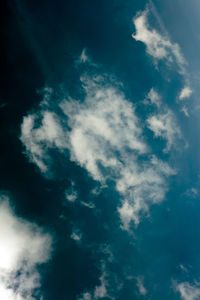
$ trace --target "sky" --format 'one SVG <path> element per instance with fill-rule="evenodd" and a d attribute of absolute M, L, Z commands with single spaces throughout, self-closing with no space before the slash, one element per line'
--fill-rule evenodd
<path fill-rule="evenodd" d="M 199 121 L 200 107 L 199 98 L 200 64 L 199 57 L 200 49 L 199 14 L 200 4 L 198 0 L 133 0 L 37 1 L 9 0 L 1 4 L 1 29 L 0 134 L 1 139 L 0 160 L 0 300 L 152 300 L 200 300 L 200 155 Z"/>

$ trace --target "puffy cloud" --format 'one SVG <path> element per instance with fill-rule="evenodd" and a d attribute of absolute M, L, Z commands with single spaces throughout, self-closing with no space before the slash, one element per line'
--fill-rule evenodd
<path fill-rule="evenodd" d="M 167 145 L 164 151 L 168 152 L 171 148 L 172 146 L 176 146 L 177 142 L 178 139 L 179 141 L 181 137 L 181 133 L 176 121 L 176 119 L 172 111 L 171 110 L 167 110 L 167 111 L 162 113 L 158 113 L 149 117 L 147 120 L 147 125 L 150 130 L 153 131 L 155 137 L 159 137 L 166 140 Z"/>
<path fill-rule="evenodd" d="M 175 289 L 180 293 L 181 297 L 181 299 L 186 300 L 196 300 L 200 299 L 200 287 L 196 285 L 192 286 L 189 282 L 181 282 L 183 283 L 176 284 Z"/>
<path fill-rule="evenodd" d="M 26 148 L 26 152 L 30 160 L 36 163 L 43 173 L 48 170 L 48 164 L 50 159 L 48 149 L 52 147 L 57 149 L 62 152 L 66 150 L 70 152 L 70 159 L 86 169 L 92 178 L 100 182 L 102 186 L 106 184 L 107 180 L 111 180 L 115 183 L 116 189 L 121 196 L 121 204 L 118 208 L 124 229 L 128 230 L 131 221 L 139 223 L 141 214 L 148 214 L 150 205 L 163 202 L 167 188 L 167 177 L 175 173 L 170 166 L 155 157 L 145 141 L 143 134 L 142 125 L 135 113 L 135 109 L 132 103 L 126 100 L 124 95 L 119 89 L 119 85 L 115 83 L 109 83 L 108 77 L 98 76 L 91 77 L 86 75 L 81 77 L 82 85 L 85 91 L 85 97 L 84 101 L 78 101 L 70 99 L 61 101 L 57 110 L 61 109 L 63 111 L 55 114 L 55 102 L 53 105 L 54 112 L 51 112 L 51 103 L 47 106 L 48 111 L 43 110 L 24 118 L 22 126 L 21 140 L 24 144 Z M 167 116 L 156 116 L 149 118 L 148 123 L 151 129 L 155 131 L 156 136 L 161 135 L 168 139 L 168 147 L 169 149 L 174 141 L 174 127 L 171 123 L 172 117 L 172 113 L 168 113 Z M 154 102 L 158 100 L 158 95 L 152 90 L 149 96 Z M 71 200 L 74 198 L 72 194 Z"/>
<path fill-rule="evenodd" d="M 179 95 L 179 100 L 182 100 L 190 97 L 193 91 L 192 90 L 189 86 L 185 86 L 181 91 Z"/>
<path fill-rule="evenodd" d="M 180 72 L 183 73 L 185 72 L 184 67 L 186 63 L 184 58 L 177 43 L 172 43 L 167 36 L 162 35 L 155 29 L 151 28 L 148 22 L 148 18 L 149 10 L 147 9 L 137 14 L 133 21 L 135 25 L 136 33 L 131 36 L 137 41 L 141 41 L 146 45 L 147 49 L 147 53 L 155 59 L 155 61 L 161 60 L 165 60 L 169 64 L 176 62 L 179 67 Z"/>
<path fill-rule="evenodd" d="M 38 296 L 40 285 L 40 275 L 37 269 L 37 266 L 48 261 L 50 257 L 51 247 L 51 236 L 43 232 L 37 225 L 28 222 L 14 215 L 14 213 L 9 204 L 8 198 L 5 196 L 1 196 L 0 203 L 0 258 L 1 256 L 0 265 L 0 299 L 9 300 L 33 300 L 36 291 Z"/>

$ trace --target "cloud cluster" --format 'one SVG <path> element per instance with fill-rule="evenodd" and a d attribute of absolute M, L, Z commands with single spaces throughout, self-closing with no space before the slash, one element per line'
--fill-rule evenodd
<path fill-rule="evenodd" d="M 0 278 L 0 299 L 7 300 L 31 300 L 36 299 L 35 296 L 40 297 L 39 287 L 40 289 L 40 275 L 37 270 L 37 266 L 46 262 L 49 260 L 51 251 L 51 237 L 49 234 L 43 233 L 41 229 L 36 225 L 28 222 L 14 215 L 14 213 L 9 204 L 9 199 L 5 196 L 1 196 L 0 203 Z"/>
<path fill-rule="evenodd" d="M 157 65 L 159 61 L 163 61 L 169 66 L 176 65 L 178 72 L 184 77 L 185 85 L 181 91 L 178 96 L 178 100 L 183 100 L 189 98 L 193 92 L 190 86 L 189 81 L 188 75 L 186 71 L 186 66 L 187 64 L 185 59 L 178 44 L 171 42 L 165 29 L 160 19 L 151 0 L 149 6 L 143 11 L 139 12 L 133 20 L 135 27 L 136 32 L 131 36 L 137 41 L 139 41 L 145 44 L 147 53 L 152 57 L 155 64 Z M 159 99 L 156 94 L 156 90 L 152 89 L 149 94 L 143 103 L 148 104 L 151 102 L 159 107 Z M 161 35 L 156 29 L 151 27 L 148 20 L 148 17 L 151 12 L 156 17 L 157 21 L 163 32 Z M 189 117 L 188 107 L 185 105 L 181 107 L 181 111 L 185 114 L 186 117 Z"/>
<path fill-rule="evenodd" d="M 133 21 L 135 26 L 136 33 L 131 36 L 137 41 L 143 42 L 146 46 L 148 54 L 153 57 L 156 62 L 160 60 L 165 60 L 169 64 L 175 63 L 178 65 L 180 73 L 185 73 L 185 65 L 186 63 L 179 46 L 177 43 L 172 43 L 167 36 L 162 35 L 155 29 L 151 27 L 148 21 L 149 10 L 147 9 L 137 14 Z"/>
<path fill-rule="evenodd" d="M 115 184 L 116 190 L 121 195 L 121 204 L 118 208 L 123 228 L 128 230 L 131 220 L 137 225 L 140 220 L 140 216 L 149 212 L 149 207 L 153 204 L 159 203 L 164 200 L 165 194 L 167 190 L 167 177 L 174 175 L 174 170 L 165 162 L 158 159 L 147 144 L 143 132 L 143 126 L 136 115 L 134 106 L 130 101 L 126 100 L 124 94 L 119 90 L 119 86 L 110 83 L 105 77 L 97 75 L 92 77 L 86 75 L 81 77 L 81 81 L 85 94 L 84 102 L 70 99 L 65 99 L 58 103 L 58 107 L 61 111 L 56 113 L 54 104 L 54 112 L 51 111 L 51 104 L 49 103 L 45 111 L 44 105 L 42 110 L 24 117 L 22 125 L 21 140 L 24 144 L 26 149 L 26 153 L 31 161 L 35 163 L 40 168 L 43 173 L 48 172 L 48 165 L 50 160 L 49 149 L 55 148 L 64 153 L 66 151 L 70 153 L 70 159 L 75 162 L 80 166 L 86 169 L 92 178 L 104 185 L 108 180 L 112 180 Z M 174 118 L 172 112 L 163 115 L 151 116 L 147 122 L 150 129 L 153 130 L 155 135 L 166 138 L 168 151 L 175 141 L 177 133 L 177 126 L 174 126 Z M 151 100 L 157 103 L 160 98 L 158 94 L 152 89 L 149 95 Z"/>

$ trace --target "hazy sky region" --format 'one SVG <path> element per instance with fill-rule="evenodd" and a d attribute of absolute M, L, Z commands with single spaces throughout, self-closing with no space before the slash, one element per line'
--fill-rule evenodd
<path fill-rule="evenodd" d="M 0 132 L 1 136 L 0 175 L 0 300 L 196 300 L 200 300 L 200 122 L 200 2 L 196 0 L 78 0 L 68 1 L 58 0 L 38 1 L 8 0 L 1 4 L 1 57 Z"/>

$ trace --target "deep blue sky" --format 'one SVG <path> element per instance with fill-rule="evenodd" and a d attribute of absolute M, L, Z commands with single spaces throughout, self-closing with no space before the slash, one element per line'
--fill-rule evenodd
<path fill-rule="evenodd" d="M 52 238 L 51 257 L 46 264 L 37 265 L 41 279 L 40 292 L 31 291 L 31 295 L 20 294 L 23 300 L 89 300 L 102 299 L 137 300 L 141 299 L 154 300 L 200 300 L 200 233 L 199 172 L 200 168 L 199 151 L 199 84 L 200 72 L 199 53 L 200 48 L 199 15 L 200 5 L 197 0 L 157 1 L 130 0 L 40 1 L 26 1 L 12 0 L 1 4 L 1 46 L 2 50 L 0 112 L 1 116 L 0 179 L 1 194 L 9 195 L 10 202 L 15 208 L 16 215 L 43 228 Z M 130 204 L 125 215 L 131 215 L 127 227 L 120 211 L 126 201 Z M 33 127 L 24 133 L 25 123 L 28 118 L 33 120 Z M 147 18 L 142 29 L 137 26 L 136 20 L 140 17 Z M 50 113 L 55 119 L 45 123 L 44 112 Z M 189 94 L 181 98 L 181 92 L 185 88 L 189 90 Z M 42 170 L 36 159 L 49 170 Z M 125 188 L 122 192 L 119 187 L 122 180 Z M 150 91 L 157 97 L 156 104 Z M 75 201 L 69 201 L 69 195 L 74 197 Z M 96 167 L 95 172 L 90 166 L 94 163 Z M 83 134 L 75 140 L 77 132 Z M 185 63 L 178 61 L 181 55 Z M 38 154 L 36 146 L 40 149 L 42 154 Z M 141 150 L 137 143 L 146 149 Z M 61 103 L 67 106 L 65 111 Z M 16 292 L 11 282 L 11 289 Z M 9 300 L 16 300 L 12 295 Z"/>

